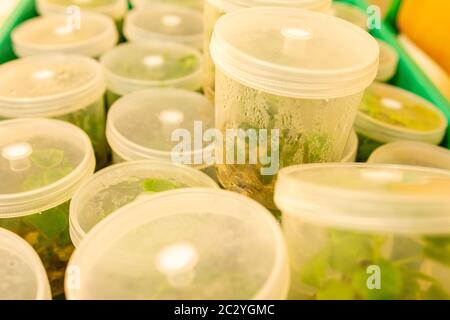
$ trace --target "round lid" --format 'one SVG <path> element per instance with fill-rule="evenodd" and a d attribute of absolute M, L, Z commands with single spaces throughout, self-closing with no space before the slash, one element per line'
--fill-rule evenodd
<path fill-rule="evenodd" d="M 201 88 L 202 84 L 202 72 L 203 60 L 201 54 L 195 49 L 179 44 L 161 41 L 163 42 L 135 43 L 128 43 L 120 45 L 104 54 L 100 60 L 105 72 L 108 89 L 120 95 L 124 95 L 132 92 L 149 88 L 174 87 L 179 87 L 191 90 L 197 90 Z"/>
<path fill-rule="evenodd" d="M 245 8 L 256 7 L 260 6 L 269 7 L 286 7 L 304 9 L 324 12 L 328 11 L 331 5 L 332 0 L 204 0 L 210 3 L 224 12 L 229 12 Z"/>
<path fill-rule="evenodd" d="M 387 43 L 381 40 L 377 40 L 380 48 L 380 56 L 379 67 L 377 75 L 376 80 L 381 81 L 387 81 L 391 79 L 395 75 L 397 68 L 399 59 L 399 55 L 397 53 L 394 48 Z"/>
<path fill-rule="evenodd" d="M 346 96 L 361 92 L 373 81 L 377 72 L 379 51 L 377 42 L 366 32 L 343 20 L 317 12 L 287 8 L 252 8 L 240 10 L 223 16 L 216 23 L 210 47 L 212 57 L 217 67 L 228 76 L 250 87 L 277 95 L 298 98 L 324 99 Z"/>
<path fill-rule="evenodd" d="M 167 3 L 174 4 L 180 6 L 184 6 L 192 8 L 201 11 L 203 8 L 204 0 L 131 0 L 133 7 L 140 8 L 144 6 L 148 6 L 151 5 L 153 6 L 158 3 Z"/>
<path fill-rule="evenodd" d="M 358 114 L 355 121 L 355 128 L 357 132 L 375 140 L 382 142 L 387 142 L 399 140 L 413 140 L 426 142 L 435 144 L 439 144 L 443 139 L 447 125 L 447 120 L 444 114 L 433 105 L 426 100 L 412 93 L 390 85 L 378 83 L 373 83 L 366 91 L 360 105 Z"/>
<path fill-rule="evenodd" d="M 121 207 L 132 202 L 154 193 L 180 188 L 191 187 L 220 188 L 209 176 L 198 170 L 166 162 L 147 160 L 136 161 L 126 162 L 108 167 L 98 172 L 85 183 L 73 196 L 70 206 L 70 235 L 73 242 L 77 247 L 88 231 L 107 216 Z"/>
<path fill-rule="evenodd" d="M 93 57 L 98 57 L 105 51 L 113 47 L 118 42 L 118 35 L 116 27 L 114 23 L 110 18 L 100 14 L 91 13 L 80 15 L 80 21 L 71 20 L 62 15 L 52 15 L 34 18 L 26 21 L 12 32 L 12 37 L 15 53 L 19 56 L 25 56 L 57 52 L 87 55 Z"/>
<path fill-rule="evenodd" d="M 412 165 L 450 170 L 450 150 L 427 143 L 412 141 L 398 141 L 396 142 L 388 143 L 378 148 L 373 152 L 368 160 L 369 163 L 386 163 L 397 164 Z"/>
<path fill-rule="evenodd" d="M 351 4 L 333 1 L 331 8 L 331 13 L 335 16 L 339 18 L 347 21 L 365 30 L 369 29 L 367 25 L 368 18 L 367 14 L 357 6 Z"/>
<path fill-rule="evenodd" d="M 214 152 L 214 143 L 210 141 L 206 143 L 203 139 L 203 132 L 214 127 L 214 107 L 206 97 L 198 93 L 180 89 L 149 89 L 133 93 L 123 97 L 114 103 L 108 114 L 106 135 L 111 148 L 122 158 L 126 160 L 149 159 L 159 159 L 197 167 L 204 167 L 212 164 Z"/>
<path fill-rule="evenodd" d="M 37 10 L 41 15 L 54 14 L 58 14 L 75 15 L 77 12 L 77 7 L 82 10 L 93 11 L 108 15 L 115 19 L 121 19 L 126 12 L 128 7 L 128 0 L 37 0 Z"/>
<path fill-rule="evenodd" d="M 343 164 L 315 164 L 294 166 L 280 170 L 275 189 L 275 202 L 284 214 L 297 215 L 306 221 L 336 227 L 368 231 L 410 233 L 448 234 L 450 230 L 450 171 L 410 166 L 406 166 L 363 164 Z"/>
<path fill-rule="evenodd" d="M 27 242 L 15 234 L 0 227 L 0 300 L 51 300 L 51 293 L 48 279 L 43 265 L 38 255 Z"/>
<path fill-rule="evenodd" d="M 94 172 L 95 162 L 93 150 L 88 136 L 79 128 L 71 124 L 56 119 L 30 119 L 8 120 L 0 122 L 0 182 L 0 218 L 7 218 L 21 216 L 45 211 L 69 200 L 77 187 Z"/>
<path fill-rule="evenodd" d="M 82 276 L 79 288 L 69 288 L 66 282 L 66 296 L 70 299 L 225 299 L 281 299 L 286 297 L 289 281 L 289 275 L 286 250 L 280 228 L 274 217 L 258 203 L 244 196 L 223 190 L 201 189 L 194 188 L 163 192 L 146 200 L 120 209 L 97 225 L 86 237 L 76 250 L 69 263 L 69 268 L 78 268 Z"/>
<path fill-rule="evenodd" d="M 202 49 L 203 43 L 203 19 L 202 14 L 198 11 L 183 7 L 174 5 L 160 4 L 154 4 L 154 5 L 133 10 L 126 16 L 124 27 L 124 35 L 129 41 L 142 42 L 144 43 L 153 40 L 173 41 L 194 47 L 198 49 Z"/>
<path fill-rule="evenodd" d="M 100 65 L 94 60 L 88 57 L 75 55 L 49 54 L 22 58 L 0 65 L 0 117 L 46 117 L 66 114 L 84 107 L 97 99 L 103 94 L 105 87 Z"/>

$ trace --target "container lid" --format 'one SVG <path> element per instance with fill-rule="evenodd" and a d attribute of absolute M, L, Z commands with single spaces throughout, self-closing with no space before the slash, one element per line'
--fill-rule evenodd
<path fill-rule="evenodd" d="M 374 83 L 366 90 L 355 121 L 355 128 L 357 132 L 377 141 L 384 142 L 388 142 L 400 140 L 409 140 L 420 141 L 435 144 L 439 144 L 444 137 L 447 126 L 447 120 L 444 114 L 428 101 L 408 91 L 390 85 L 378 83 Z"/>
<path fill-rule="evenodd" d="M 98 58 L 102 53 L 111 48 L 118 42 L 118 33 L 115 24 L 110 18 L 100 14 L 90 13 L 86 13 L 80 16 L 80 22 L 68 20 L 67 16 L 59 15 L 53 15 L 38 17 L 28 20 L 15 29 L 12 33 L 12 37 L 15 53 L 19 56 L 25 56 L 50 53 L 65 53 L 80 54 Z"/>
<path fill-rule="evenodd" d="M 127 10 L 128 6 L 127 0 L 36 0 L 37 10 L 41 15 L 56 14 L 63 14 L 70 15 L 76 14 L 75 8 L 72 6 L 77 6 L 82 10 L 98 12 L 109 16 L 117 20 L 123 17 Z"/>
<path fill-rule="evenodd" d="M 131 0 L 133 7 L 140 8 L 146 6 L 154 6 L 155 4 L 164 3 L 168 3 L 192 8 L 201 11 L 203 8 L 204 0 Z"/>
<path fill-rule="evenodd" d="M 358 145 L 358 137 L 354 129 L 352 129 L 351 133 L 348 139 L 341 162 L 355 162 L 357 153 Z"/>
<path fill-rule="evenodd" d="M 368 30 L 368 17 L 366 13 L 358 7 L 354 5 L 346 3 L 333 1 L 331 8 L 331 13 L 335 16 L 339 18 L 347 21 L 365 30 Z"/>
<path fill-rule="evenodd" d="M 275 202 L 284 214 L 296 215 L 305 221 L 333 227 L 355 230 L 385 232 L 435 234 L 449 234 L 450 228 L 450 171 L 410 166 L 401 166 L 377 164 L 370 164 L 342 163 L 340 164 L 313 164 L 293 166 L 280 170 L 275 189 Z"/>
<path fill-rule="evenodd" d="M 286 250 L 279 225 L 269 211 L 253 200 L 229 191 L 193 188 L 163 192 L 141 202 L 120 209 L 93 228 L 76 250 L 69 263 L 69 268 L 77 267 L 83 276 L 78 288 L 69 288 L 66 281 L 66 296 L 70 299 L 197 299 L 282 299 L 286 297 L 289 284 L 289 273 Z"/>
<path fill-rule="evenodd" d="M 133 93 L 123 97 L 114 103 L 108 114 L 106 135 L 111 148 L 122 158 L 126 160 L 151 159 L 158 159 L 191 166 L 198 168 L 203 168 L 213 164 L 214 148 L 214 142 L 203 142 L 203 132 L 214 127 L 214 108 L 209 100 L 204 96 L 198 93 L 180 89 L 149 89 Z"/>
<path fill-rule="evenodd" d="M 366 32 L 345 21 L 325 14 L 303 10 L 287 8 L 253 8 L 240 10 L 223 16 L 216 22 L 210 47 L 211 55 L 217 67 L 228 76 L 249 87 L 277 95 L 297 98 L 322 99 L 341 97 L 362 92 L 373 80 L 377 72 L 379 51 L 377 42 Z"/>
<path fill-rule="evenodd" d="M 378 73 L 377 72 L 376 80 L 384 82 L 390 80 L 396 73 L 399 60 L 399 56 L 393 47 L 387 43 L 381 40 L 377 40 L 380 48 L 380 57 Z"/>
<path fill-rule="evenodd" d="M 98 172 L 79 188 L 72 198 L 70 206 L 70 235 L 75 247 L 95 225 L 113 212 L 127 204 L 155 193 L 180 188 L 191 187 L 220 188 L 211 178 L 201 171 L 192 168 L 161 161 L 143 160 L 126 162 L 108 167 Z"/>
<path fill-rule="evenodd" d="M 330 8 L 332 0 L 204 0 L 218 8 L 222 11 L 227 13 L 241 9 L 246 8 L 262 6 L 267 7 L 284 7 L 304 9 L 325 12 L 327 12 Z"/>
<path fill-rule="evenodd" d="M 203 19 L 202 15 L 199 11 L 180 6 L 174 5 L 160 4 L 156 3 L 154 5 L 133 10 L 127 15 L 124 25 L 124 35 L 130 41 L 145 43 L 149 41 L 172 41 L 184 44 L 198 49 L 202 49 L 203 43 Z"/>
<path fill-rule="evenodd" d="M 0 182 L 0 218 L 11 218 L 45 211 L 69 200 L 77 187 L 93 174 L 95 166 L 95 159 L 91 143 L 88 136 L 79 128 L 71 124 L 59 120 L 34 118 L 30 119 L 6 120 L 0 122 Z"/>
<path fill-rule="evenodd" d="M 378 163 L 401 164 L 437 168 L 450 170 L 450 150 L 427 143 L 412 141 L 398 141 L 396 142 L 388 143 L 378 148 L 373 152 L 368 160 L 369 163 Z"/>
<path fill-rule="evenodd" d="M 0 300 L 51 300 L 51 293 L 48 279 L 43 265 L 38 255 L 27 242 L 15 234 L 0 227 Z"/>
<path fill-rule="evenodd" d="M 105 89 L 105 85 L 100 66 L 96 61 L 91 58 L 77 55 L 49 54 L 22 58 L 0 65 L 0 116 L 12 118 L 19 117 L 52 117 L 72 112 L 85 107 L 103 95 Z"/>
<path fill-rule="evenodd" d="M 169 42 L 163 42 L 141 43 L 128 43 L 120 45 L 104 54 L 100 60 L 105 73 L 108 89 L 120 95 L 124 95 L 132 92 L 149 88 L 174 87 L 192 90 L 197 90 L 201 88 L 202 84 L 202 75 L 203 59 L 199 51 L 183 45 Z"/>

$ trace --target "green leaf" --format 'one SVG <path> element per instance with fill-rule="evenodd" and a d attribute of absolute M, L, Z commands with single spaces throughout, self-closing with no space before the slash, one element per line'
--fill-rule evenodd
<path fill-rule="evenodd" d="M 444 246 L 440 244 L 438 246 L 437 244 L 432 242 L 429 242 L 424 245 L 424 254 L 429 258 L 443 264 L 447 266 L 450 266 L 450 245 L 446 245 Z"/>
<path fill-rule="evenodd" d="M 316 298 L 319 300 L 351 300 L 354 298 L 355 294 L 353 287 L 348 283 L 333 279 L 333 280 L 328 281 L 320 291 L 318 291 Z"/>
<path fill-rule="evenodd" d="M 326 250 L 322 250 L 313 257 L 306 263 L 302 267 L 300 273 L 300 278 L 304 283 L 317 288 L 321 287 L 326 280 L 328 265 L 329 252 Z"/>
<path fill-rule="evenodd" d="M 69 213 L 68 203 L 64 203 L 64 204 L 37 214 L 34 214 L 24 217 L 24 221 L 29 224 L 36 228 L 45 238 L 50 239 L 54 239 L 61 235 L 61 233 L 66 232 L 68 228 L 68 211 Z"/>
<path fill-rule="evenodd" d="M 48 148 L 46 149 L 40 149 L 32 152 L 31 159 L 34 164 L 40 168 L 45 169 L 53 168 L 61 164 L 64 158 L 64 151 L 63 151 L 59 149 Z"/>
<path fill-rule="evenodd" d="M 175 183 L 168 180 L 160 179 L 147 179 L 143 181 L 142 185 L 144 189 L 145 192 L 160 192 L 175 189 L 180 187 L 179 185 Z"/>

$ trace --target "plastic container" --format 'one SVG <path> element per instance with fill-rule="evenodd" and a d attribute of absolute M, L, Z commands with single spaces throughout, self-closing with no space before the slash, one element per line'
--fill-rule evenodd
<path fill-rule="evenodd" d="M 27 57 L 12 61 L 0 66 L 0 118 L 6 119 L 11 118 L 19 118 L 42 117 L 56 118 L 70 122 L 82 128 L 90 137 L 94 147 L 98 167 L 105 165 L 108 158 L 108 150 L 105 135 L 105 113 L 104 100 L 105 84 L 100 65 L 94 60 L 85 56 L 52 54 L 39 56 Z"/>
<path fill-rule="evenodd" d="M 243 165 L 223 147 L 216 150 L 220 155 L 216 163 L 221 160 L 224 165 L 217 165 L 219 182 L 227 189 L 243 193 L 253 197 L 270 209 L 274 209 L 273 198 L 274 179 L 278 168 L 302 163 L 321 162 L 336 162 L 341 160 L 364 90 L 375 78 L 378 65 L 378 44 L 369 34 L 347 22 L 331 16 L 310 11 L 287 8 L 252 8 L 234 12 L 220 18 L 216 24 L 211 44 L 211 54 L 216 66 L 216 127 L 223 132 L 224 138 L 228 129 L 254 129 L 264 142 L 258 142 L 259 148 L 271 154 L 269 164 L 261 155 L 255 165 L 248 161 Z M 246 142 L 237 146 L 243 154 L 250 145 Z M 268 137 L 264 144 L 265 132 Z M 264 30 L 260 29 L 261 24 L 265 26 Z"/>
<path fill-rule="evenodd" d="M 140 8 L 146 6 L 152 6 L 163 3 L 172 4 L 180 6 L 184 6 L 195 9 L 200 11 L 204 8 L 203 7 L 204 0 L 131 0 L 130 2 L 132 3 L 133 7 L 135 7 Z"/>
<path fill-rule="evenodd" d="M 331 0 L 296 0 L 292 1 L 274 0 L 205 0 L 204 11 L 204 26 L 203 49 L 205 60 L 204 78 L 203 87 L 206 96 L 213 101 L 214 99 L 215 83 L 215 66 L 210 54 L 210 42 L 214 26 L 216 22 L 222 15 L 241 9 L 253 7 L 267 6 L 278 7 L 287 7 L 312 10 L 324 12 L 330 11 Z"/>
<path fill-rule="evenodd" d="M 393 47 L 392 47 L 384 41 L 378 40 L 378 43 L 380 47 L 380 51 L 379 66 L 378 72 L 376 78 L 377 81 L 386 82 L 390 80 L 396 74 L 399 58 L 399 56 Z"/>
<path fill-rule="evenodd" d="M 443 169 L 450 170 L 450 150 L 426 143 L 411 141 L 398 141 L 383 145 L 374 151 L 369 158 L 368 163 L 382 163 L 395 164 L 410 165 Z"/>
<path fill-rule="evenodd" d="M 45 270 L 39 257 L 30 245 L 24 240 L 8 230 L 0 228 L 0 280 L 2 284 L 0 288 L 0 300 L 49 300 L 52 298 L 49 284 Z"/>
<path fill-rule="evenodd" d="M 56 14 L 72 15 L 76 13 L 72 10 L 72 6 L 77 6 L 83 11 L 92 11 L 104 14 L 109 16 L 115 20 L 118 21 L 122 20 L 128 8 L 127 0 L 36 0 L 37 11 L 42 15 Z"/>
<path fill-rule="evenodd" d="M 331 13 L 335 16 L 339 18 L 347 21 L 367 31 L 368 29 L 368 17 L 366 13 L 362 10 L 356 6 L 351 4 L 340 2 L 334 1 L 331 7 Z"/>
<path fill-rule="evenodd" d="M 422 299 L 448 299 L 450 294 L 450 268 L 448 263 L 450 226 L 450 172 L 443 170 L 406 166 L 353 164 L 314 164 L 286 168 L 280 171 L 275 192 L 275 201 L 282 211 L 282 224 L 291 262 L 291 286 L 289 299 L 393 299 L 397 300 Z"/>
<path fill-rule="evenodd" d="M 70 206 L 70 233 L 73 244 L 77 247 L 80 242 L 95 225 L 115 211 L 128 204 L 145 199 L 155 193 L 174 189 L 191 187 L 220 188 L 213 180 L 200 171 L 187 167 L 177 165 L 167 162 L 147 160 L 142 160 L 123 163 L 111 166 L 98 172 L 79 188 L 72 199 Z"/>
<path fill-rule="evenodd" d="M 344 150 L 343 156 L 341 160 L 341 162 L 355 162 L 357 153 L 358 145 L 358 137 L 355 131 L 356 130 L 352 130 L 347 142 L 346 146 Z"/>
<path fill-rule="evenodd" d="M 203 62 L 202 56 L 198 50 L 179 44 L 166 42 L 155 42 L 150 44 L 127 43 L 120 45 L 104 54 L 100 60 L 103 67 L 107 83 L 107 103 L 108 107 L 121 96 L 137 91 L 152 88 L 161 88 L 166 87 L 187 89 L 194 91 L 201 89 L 202 72 Z"/>
<path fill-rule="evenodd" d="M 203 18 L 201 13 L 196 10 L 191 9 L 174 5 L 160 4 L 156 3 L 154 5 L 133 10 L 126 16 L 124 24 L 124 34 L 128 41 L 142 43 L 146 43 L 150 41 L 171 41 L 176 42 L 193 47 L 202 51 L 203 43 Z"/>
<path fill-rule="evenodd" d="M 80 16 L 79 24 L 71 23 L 66 16 L 58 15 L 53 15 L 33 18 L 24 22 L 12 32 L 12 38 L 16 55 L 20 57 L 43 54 L 54 53 L 65 53 L 85 55 L 96 58 L 108 50 L 115 46 L 118 41 L 118 33 L 114 23 L 110 18 L 100 14 L 90 13 L 86 13 Z"/>
<path fill-rule="evenodd" d="M 401 140 L 419 141 L 438 145 L 442 140 L 445 134 L 447 127 L 447 121 L 445 115 L 429 102 L 422 98 L 414 94 L 396 87 L 386 84 L 374 83 L 366 92 L 360 106 L 358 114 L 355 121 L 355 129 L 359 136 L 359 144 L 357 160 L 363 162 L 367 160 L 372 152 L 378 147 L 385 143 Z"/>
<path fill-rule="evenodd" d="M 50 119 L 20 119 L 0 121 L 0 178 L 2 182 L 0 186 L 0 227 L 8 229 L 19 235 L 32 245 L 41 258 L 47 271 L 53 295 L 57 296 L 63 292 L 63 281 L 65 267 L 73 250 L 69 235 L 69 201 L 77 188 L 93 174 L 95 166 L 94 152 L 88 137 L 82 130 L 66 122 Z"/>
<path fill-rule="evenodd" d="M 205 170 L 211 167 L 214 161 L 214 141 L 204 142 L 203 137 L 203 132 L 214 127 L 214 109 L 208 99 L 201 94 L 180 89 L 165 88 L 145 90 L 128 95 L 118 100 L 109 111 L 106 132 L 108 142 L 112 149 L 114 163 L 144 159 L 154 159 L 186 165 Z"/>
<path fill-rule="evenodd" d="M 247 197 L 221 190 L 199 189 L 194 188 L 164 192 L 153 196 L 149 199 L 133 205 L 123 207 L 94 227 L 76 250 L 69 264 L 72 273 L 66 273 L 66 295 L 68 299 L 156 299 L 161 300 L 196 299 L 201 300 L 216 299 L 285 299 L 289 284 L 289 271 L 285 244 L 278 224 L 267 210 Z M 81 275 L 77 284 L 76 277 Z"/>

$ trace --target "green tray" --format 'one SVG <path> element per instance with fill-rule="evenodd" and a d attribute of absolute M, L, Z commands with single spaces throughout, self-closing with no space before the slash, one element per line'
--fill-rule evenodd
<path fill-rule="evenodd" d="M 428 77 L 412 59 L 397 41 L 397 36 L 398 32 L 396 24 L 397 14 L 401 4 L 401 0 L 394 0 L 392 5 L 384 21 L 382 22 L 381 29 L 374 29 L 369 32 L 375 37 L 383 40 L 395 48 L 399 56 L 399 63 L 397 73 L 390 82 L 392 84 L 417 94 L 428 100 L 440 109 L 446 116 L 450 123 L 450 103 L 433 84 Z M 345 2 L 353 4 L 364 10 L 369 6 L 365 0 L 339 0 Z M 445 138 L 442 145 L 450 149 L 450 127 L 449 127 Z"/>

